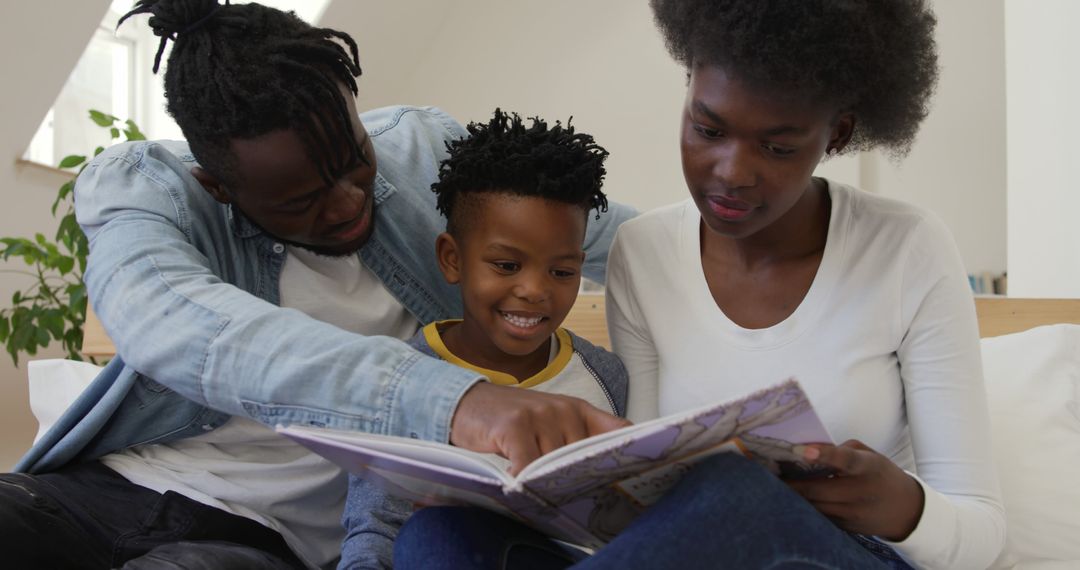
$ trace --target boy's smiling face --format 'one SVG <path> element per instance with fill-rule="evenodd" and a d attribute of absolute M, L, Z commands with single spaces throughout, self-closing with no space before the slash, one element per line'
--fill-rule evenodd
<path fill-rule="evenodd" d="M 472 364 L 514 374 L 507 366 L 520 370 L 512 361 L 538 362 L 547 363 L 548 340 L 565 318 L 576 299 L 584 256 L 583 245 L 588 215 L 581 206 L 539 198 L 499 193 L 482 193 L 462 198 L 473 201 L 467 210 L 471 214 L 456 238 L 446 233 L 438 237 L 437 250 L 440 266 L 448 282 L 460 284 L 464 306 L 463 322 L 451 330 L 455 341 L 451 349 L 456 355 Z"/>

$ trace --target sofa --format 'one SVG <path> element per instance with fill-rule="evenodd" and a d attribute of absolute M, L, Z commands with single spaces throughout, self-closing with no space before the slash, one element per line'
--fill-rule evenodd
<path fill-rule="evenodd" d="M 1080 569 L 1080 300 L 976 298 L 993 443 L 1006 512 L 1007 542 L 993 569 L 1050 570 Z M 96 374 L 99 368 L 87 363 L 62 360 L 42 360 L 29 364 L 31 407 L 40 424 L 39 438 Z M 564 326 L 601 346 L 609 346 L 602 295 L 581 295 Z M 92 314 L 87 326 L 84 351 L 106 358 L 115 351 Z"/>

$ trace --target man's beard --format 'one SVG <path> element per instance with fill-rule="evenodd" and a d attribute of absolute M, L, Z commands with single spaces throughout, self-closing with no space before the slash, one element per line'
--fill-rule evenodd
<path fill-rule="evenodd" d="M 323 257 L 335 259 L 340 259 L 356 255 L 366 244 L 366 240 L 354 249 L 347 251 L 338 251 L 318 246 L 296 242 L 275 237 L 280 242 L 290 246 L 300 248 L 317 255 Z"/>
<path fill-rule="evenodd" d="M 292 247 L 297 247 L 327 258 L 339 259 L 348 257 L 357 254 L 371 238 L 371 235 L 362 243 L 353 249 L 346 251 L 337 251 L 327 247 L 305 244 L 278 237 L 267 230 L 252 219 L 244 214 L 237 208 L 234 207 L 234 215 L 238 214 L 244 217 L 246 221 L 257 228 L 265 235 L 279 242 Z M 372 223 L 376 222 L 373 215 Z"/>

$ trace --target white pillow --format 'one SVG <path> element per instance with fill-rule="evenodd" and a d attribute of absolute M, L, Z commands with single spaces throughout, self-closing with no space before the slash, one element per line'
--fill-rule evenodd
<path fill-rule="evenodd" d="M 1080 325 L 1054 325 L 1036 328 L 1020 333 L 982 340 L 982 353 L 995 457 L 998 467 L 1006 513 L 1007 537 L 1005 548 L 994 568 L 1080 568 Z"/>
<path fill-rule="evenodd" d="M 85 362 L 61 359 L 31 360 L 28 365 L 30 409 L 39 423 L 39 428 L 34 440 L 35 442 L 43 436 L 97 375 L 101 371 L 101 367 Z"/>

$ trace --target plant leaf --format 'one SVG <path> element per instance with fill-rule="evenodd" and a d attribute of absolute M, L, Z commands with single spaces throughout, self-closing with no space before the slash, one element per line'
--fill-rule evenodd
<path fill-rule="evenodd" d="M 77 285 L 72 285 L 67 288 L 69 306 L 72 312 L 79 312 L 80 306 L 85 311 L 85 304 L 87 299 L 86 292 L 86 288 L 84 283 L 80 283 Z"/>
<path fill-rule="evenodd" d="M 68 197 L 74 188 L 74 179 L 69 181 L 68 181 L 60 187 L 57 197 L 53 203 L 51 209 L 51 214 L 55 217 L 57 209 L 61 201 Z"/>
<path fill-rule="evenodd" d="M 25 350 L 30 341 L 31 341 L 36 330 L 28 321 L 24 323 L 20 323 L 15 328 L 11 335 L 9 341 L 16 350 Z"/>
<path fill-rule="evenodd" d="M 90 110 L 89 113 L 91 120 L 96 124 L 102 127 L 111 127 L 117 119 L 116 117 L 96 110 Z"/>
<path fill-rule="evenodd" d="M 146 140 L 145 134 L 141 132 L 136 124 L 132 120 L 128 119 L 125 123 L 128 127 L 123 131 L 128 141 Z"/>
<path fill-rule="evenodd" d="M 69 213 L 62 218 L 58 227 L 55 238 L 57 242 L 64 244 L 68 251 L 74 253 L 74 243 L 76 236 L 72 228 L 77 228 L 77 223 L 73 214 Z"/>
<path fill-rule="evenodd" d="M 50 309 L 41 319 L 44 326 L 53 337 L 57 340 L 62 340 L 65 332 L 65 321 L 62 309 Z"/>
<path fill-rule="evenodd" d="M 79 165 L 86 161 L 86 157 L 82 155 L 69 155 L 64 157 L 59 164 L 59 168 L 71 168 Z"/>
<path fill-rule="evenodd" d="M 10 243 L 4 252 L 4 258 L 5 260 L 12 256 L 17 256 L 21 254 L 24 247 L 21 243 Z"/>
<path fill-rule="evenodd" d="M 60 255 L 57 259 L 56 266 L 61 275 L 66 275 L 71 272 L 74 267 L 76 261 L 73 257 Z"/>
<path fill-rule="evenodd" d="M 47 347 L 50 341 L 49 330 L 43 326 L 35 329 L 35 339 L 38 346 L 43 347 Z M 34 354 L 34 352 L 27 351 L 31 354 Z M 36 347 L 33 348 L 36 350 Z"/>

